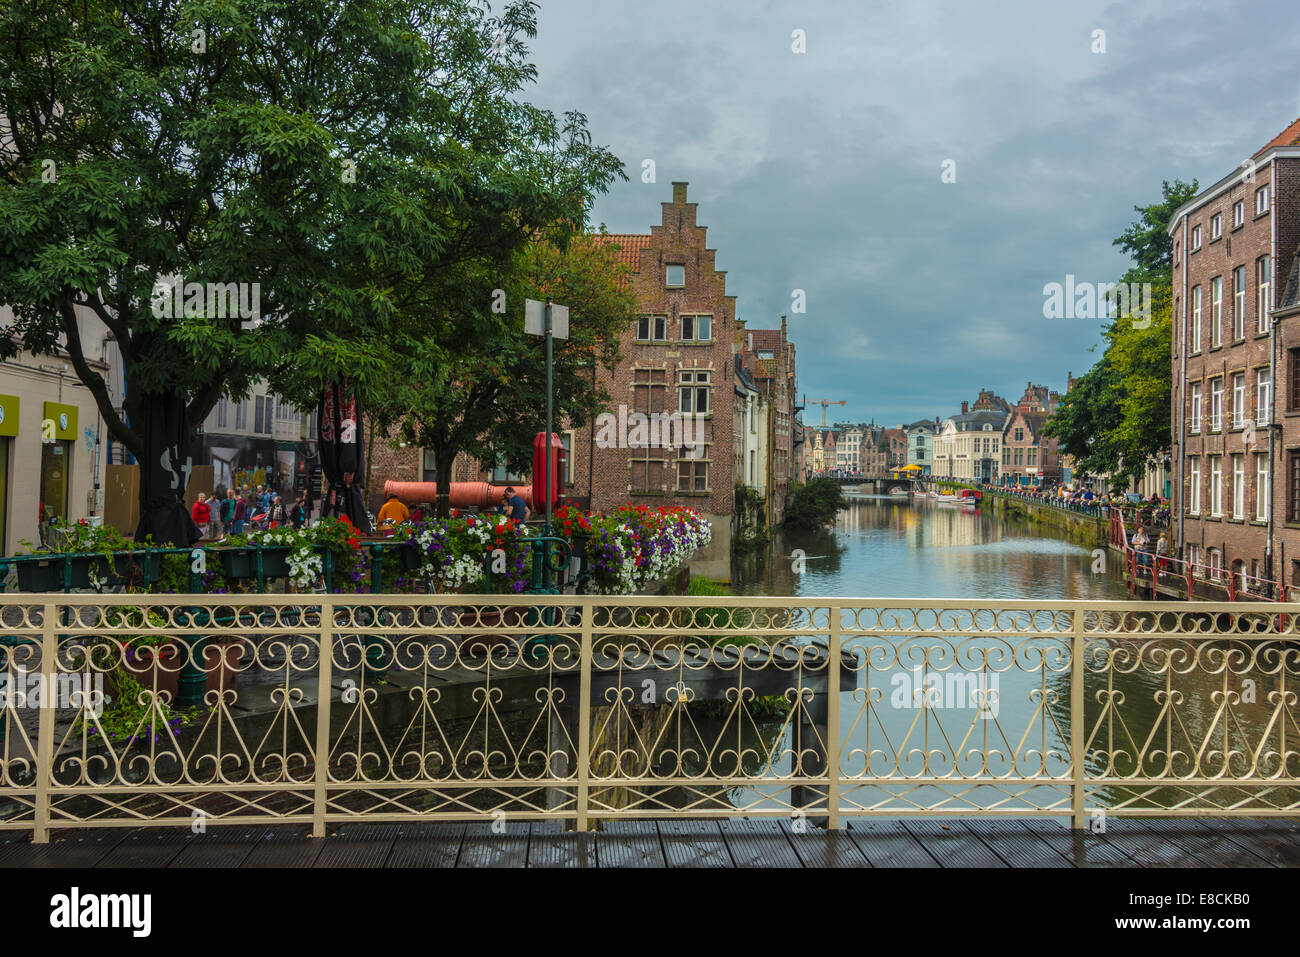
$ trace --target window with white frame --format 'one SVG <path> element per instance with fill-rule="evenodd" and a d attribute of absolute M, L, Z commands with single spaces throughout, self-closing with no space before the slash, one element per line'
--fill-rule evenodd
<path fill-rule="evenodd" d="M 1223 380 L 1221 378 L 1211 379 L 1210 431 L 1217 432 L 1222 429 Z"/>
<path fill-rule="evenodd" d="M 1200 514 L 1201 490 L 1201 467 L 1199 458 L 1193 458 L 1190 462 L 1190 483 L 1188 509 L 1190 514 L 1196 515 Z"/>
<path fill-rule="evenodd" d="M 711 329 L 711 315 L 682 315 L 681 320 L 681 337 L 683 341 L 705 342 L 712 340 Z"/>
<path fill-rule="evenodd" d="M 1201 320 L 1202 298 L 1202 287 L 1198 285 L 1192 288 L 1192 304 L 1190 320 L 1189 345 L 1189 351 L 1193 353 L 1201 352 L 1202 343 L 1202 324 Z"/>
<path fill-rule="evenodd" d="M 685 286 L 685 265 L 675 264 L 666 265 L 665 282 L 666 287 L 673 288 L 681 288 Z"/>
<path fill-rule="evenodd" d="M 1231 381 L 1232 385 L 1232 428 L 1242 428 L 1245 420 L 1246 394 L 1245 373 L 1233 373 Z"/>
<path fill-rule="evenodd" d="M 1219 276 L 1211 279 L 1211 348 L 1216 348 L 1220 346 L 1222 341 L 1222 312 L 1223 278 Z"/>
<path fill-rule="evenodd" d="M 1215 455 L 1210 457 L 1210 513 L 1212 517 L 1222 517 L 1222 456 Z"/>
<path fill-rule="evenodd" d="M 1259 215 L 1268 211 L 1269 207 L 1269 186 L 1266 184 L 1256 191 L 1256 214 Z"/>
<path fill-rule="evenodd" d="M 1190 388 L 1190 432 L 1199 433 L 1201 429 L 1202 407 L 1202 397 L 1203 387 L 1201 383 L 1193 383 Z"/>
<path fill-rule="evenodd" d="M 1245 512 L 1245 478 L 1244 455 L 1235 453 L 1232 457 L 1232 518 L 1237 519 L 1243 519 Z"/>
<path fill-rule="evenodd" d="M 1256 485 L 1256 519 L 1260 521 L 1267 521 L 1271 504 L 1271 468 L 1270 457 L 1268 453 L 1261 453 L 1256 455 L 1256 468 L 1257 472 Z"/>
<path fill-rule="evenodd" d="M 1202 244 L 1201 239 L 1202 233 L 1202 229 L 1200 225 L 1193 227 L 1191 238 L 1191 251 L 1196 251 L 1200 249 Z"/>
<path fill-rule="evenodd" d="M 1246 293 L 1246 271 L 1244 266 L 1235 267 L 1233 274 L 1234 282 L 1233 340 L 1244 338 L 1244 324 Z"/>
<path fill-rule="evenodd" d="M 1233 207 L 1233 227 L 1244 225 L 1244 200 L 1238 200 Z"/>
<path fill-rule="evenodd" d="M 1256 266 L 1257 298 L 1257 332 L 1262 333 L 1267 333 L 1269 329 L 1269 312 L 1271 304 L 1270 296 L 1271 284 L 1271 257 L 1266 255 L 1258 260 Z"/>
<path fill-rule="evenodd" d="M 686 414 L 707 414 L 710 410 L 710 372 L 703 370 L 681 370 L 679 374 L 679 412 Z"/>
<path fill-rule="evenodd" d="M 1271 411 L 1271 371 L 1267 368 L 1257 370 L 1256 409 L 1256 423 L 1261 426 L 1269 423 Z"/>
<path fill-rule="evenodd" d="M 1223 230 L 1222 213 L 1216 213 L 1211 220 L 1211 240 L 1221 238 Z"/>

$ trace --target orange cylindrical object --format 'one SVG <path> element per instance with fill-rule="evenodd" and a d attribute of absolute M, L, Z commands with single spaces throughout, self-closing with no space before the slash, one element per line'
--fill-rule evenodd
<path fill-rule="evenodd" d="M 457 508 L 477 507 L 481 508 L 494 508 L 501 504 L 507 486 L 497 486 L 481 482 L 452 482 L 449 489 L 450 505 Z M 404 503 L 408 505 L 425 502 L 436 503 L 438 483 L 394 481 L 390 480 L 384 483 L 384 496 L 395 495 Z M 516 493 L 531 507 L 532 491 L 529 485 L 516 486 Z"/>

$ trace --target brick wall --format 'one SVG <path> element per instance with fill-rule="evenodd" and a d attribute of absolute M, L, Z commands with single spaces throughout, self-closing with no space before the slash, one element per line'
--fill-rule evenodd
<path fill-rule="evenodd" d="M 1270 490 L 1258 480 L 1260 461 L 1268 461 L 1267 413 L 1259 413 L 1260 373 L 1285 390 L 1287 342 L 1280 343 L 1276 373 L 1270 370 L 1273 342 L 1267 330 L 1259 332 L 1258 260 L 1272 255 L 1267 309 L 1278 302 L 1300 234 L 1300 163 L 1279 159 L 1276 184 L 1271 163 L 1257 167 L 1254 183 L 1239 179 L 1218 196 L 1186 212 L 1176 224 L 1173 279 L 1175 328 L 1171 346 L 1175 381 L 1172 395 L 1174 461 L 1182 460 L 1182 485 L 1175 487 L 1175 514 L 1183 517 L 1182 555 L 1206 563 L 1212 555 L 1226 572 L 1239 563 L 1246 574 L 1264 576 L 1268 534 L 1267 507 Z M 1298 533 L 1284 527 L 1285 487 L 1280 469 L 1287 467 L 1286 448 L 1300 445 L 1300 409 L 1295 420 L 1286 413 L 1286 392 L 1276 395 L 1278 420 L 1283 427 L 1275 465 L 1268 473 L 1276 528 L 1274 550 Z M 1234 328 L 1236 301 L 1235 270 L 1245 267 L 1243 335 Z M 1218 323 L 1220 344 L 1214 345 L 1213 278 L 1222 276 L 1222 314 Z M 1256 191 L 1266 185 L 1270 187 L 1269 212 L 1256 215 Z M 1234 424 L 1235 398 L 1243 397 L 1234 387 L 1237 374 L 1244 378 L 1244 400 L 1239 424 Z M 1221 427 L 1215 431 L 1212 422 L 1215 386 L 1222 389 Z M 1199 467 L 1199 510 L 1192 511 L 1193 463 Z M 1200 386 L 1200 428 L 1191 429 L 1195 387 Z M 1200 286 L 1200 341 L 1195 340 L 1195 291 Z M 1242 485 L 1240 517 L 1234 515 L 1237 464 Z M 1217 461 L 1221 488 L 1216 516 L 1213 475 Z M 1244 203 L 1244 224 L 1234 227 L 1234 204 Z M 1222 215 L 1222 236 L 1213 237 L 1213 217 Z M 1201 228 L 1201 248 L 1193 249 L 1193 230 Z M 1184 336 L 1188 339 L 1185 378 L 1182 373 Z M 1279 237 L 1275 257 L 1273 246 L 1274 216 Z M 1259 418 L 1252 443 L 1248 423 Z M 1286 327 L 1279 327 L 1279 339 L 1285 339 Z M 1279 562 L 1273 572 L 1285 571 Z"/>

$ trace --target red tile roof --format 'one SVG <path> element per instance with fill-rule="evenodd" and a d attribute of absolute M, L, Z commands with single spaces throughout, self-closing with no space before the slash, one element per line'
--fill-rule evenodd
<path fill-rule="evenodd" d="M 615 252 L 618 260 L 626 265 L 634 272 L 639 271 L 641 250 L 649 248 L 652 236 L 648 234 L 598 234 L 594 237 L 599 241 L 607 243 L 612 247 L 617 246 Z"/>
<path fill-rule="evenodd" d="M 775 352 L 779 348 L 781 333 L 779 329 L 746 329 L 746 334 L 752 334 L 753 349 L 758 350 L 770 350 Z"/>
<path fill-rule="evenodd" d="M 1281 146 L 1291 146 L 1300 145 L 1300 118 L 1296 118 L 1289 126 L 1253 155 L 1257 156 L 1271 148 Z"/>

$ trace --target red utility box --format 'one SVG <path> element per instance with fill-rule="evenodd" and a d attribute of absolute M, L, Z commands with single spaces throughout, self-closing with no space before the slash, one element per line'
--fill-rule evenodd
<path fill-rule="evenodd" d="M 561 495 L 560 477 L 564 474 L 566 452 L 558 436 L 552 432 L 550 439 L 550 455 L 547 454 L 546 433 L 538 432 L 535 437 L 533 449 L 532 486 L 532 508 L 536 514 L 545 511 L 547 500 L 551 502 L 553 510 Z"/>

